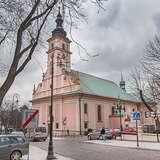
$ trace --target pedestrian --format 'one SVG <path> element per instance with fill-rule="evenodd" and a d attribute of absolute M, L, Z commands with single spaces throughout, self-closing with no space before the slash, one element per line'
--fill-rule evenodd
<path fill-rule="evenodd" d="M 104 126 L 101 130 L 101 135 L 103 140 L 105 141 L 106 139 L 105 130 Z"/>

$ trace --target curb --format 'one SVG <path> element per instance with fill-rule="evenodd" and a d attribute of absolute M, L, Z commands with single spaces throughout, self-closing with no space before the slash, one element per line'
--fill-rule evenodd
<path fill-rule="evenodd" d="M 82 142 L 83 143 L 94 144 L 98 145 L 109 146 L 117 148 L 118 147 L 123 148 L 127 148 L 132 149 L 141 150 L 154 151 L 159 151 L 160 153 L 160 149 L 152 149 L 139 147 L 125 146 L 117 146 L 110 144 L 112 143 L 109 144 L 105 143 L 107 144 L 97 143 L 86 141 Z"/>

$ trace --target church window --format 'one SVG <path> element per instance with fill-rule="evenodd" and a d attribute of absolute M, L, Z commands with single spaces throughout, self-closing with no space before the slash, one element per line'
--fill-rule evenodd
<path fill-rule="evenodd" d="M 84 105 L 84 113 L 87 114 L 88 112 L 88 106 L 86 102 Z"/>
<path fill-rule="evenodd" d="M 88 123 L 86 122 L 84 122 L 84 129 L 87 129 L 88 127 Z"/>
<path fill-rule="evenodd" d="M 98 121 L 102 121 L 102 112 L 101 105 L 98 105 L 97 109 L 98 115 Z"/>
<path fill-rule="evenodd" d="M 112 115 L 117 115 L 115 116 L 124 115 L 126 111 L 125 107 L 119 108 L 116 107 L 118 106 L 112 106 Z"/>
<path fill-rule="evenodd" d="M 59 129 L 59 123 L 56 123 L 56 129 Z"/>

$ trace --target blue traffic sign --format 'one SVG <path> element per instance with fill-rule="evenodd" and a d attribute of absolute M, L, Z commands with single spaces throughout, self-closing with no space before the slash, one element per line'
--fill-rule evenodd
<path fill-rule="evenodd" d="M 141 116 L 140 118 L 140 113 L 138 112 L 134 112 L 133 115 L 133 120 L 137 120 L 135 121 L 140 120 Z"/>

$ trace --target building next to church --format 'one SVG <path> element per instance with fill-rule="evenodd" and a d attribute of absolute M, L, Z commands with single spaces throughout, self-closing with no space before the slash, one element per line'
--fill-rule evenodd
<path fill-rule="evenodd" d="M 128 126 L 134 126 L 135 124 L 132 119 L 132 113 L 136 111 L 141 112 L 142 118 L 140 123 L 144 124 L 152 120 L 144 118 L 144 108 L 139 100 L 134 94 L 128 93 L 125 88 L 125 82 L 122 77 L 119 85 L 118 85 L 112 81 L 103 79 L 98 77 L 77 71 L 71 69 L 71 56 L 70 45 L 71 41 L 67 38 L 67 34 L 63 27 L 63 20 L 59 10 L 56 21 L 57 26 L 53 31 L 51 36 L 48 40 L 48 44 L 49 48 L 47 52 L 48 60 L 47 65 L 47 69 L 43 77 L 42 82 L 39 83 L 37 87 L 34 87 L 32 101 L 33 109 L 39 109 L 39 126 L 44 125 L 48 126 L 49 118 L 49 111 L 51 95 L 51 87 L 52 65 L 52 57 L 53 59 L 53 96 L 54 94 L 53 104 L 54 130 L 61 131 L 68 130 L 76 132 L 81 133 L 89 128 L 99 128 L 103 127 L 110 128 L 120 128 L 120 111 L 116 104 L 123 106 L 121 107 L 122 123 L 123 127 Z"/>

